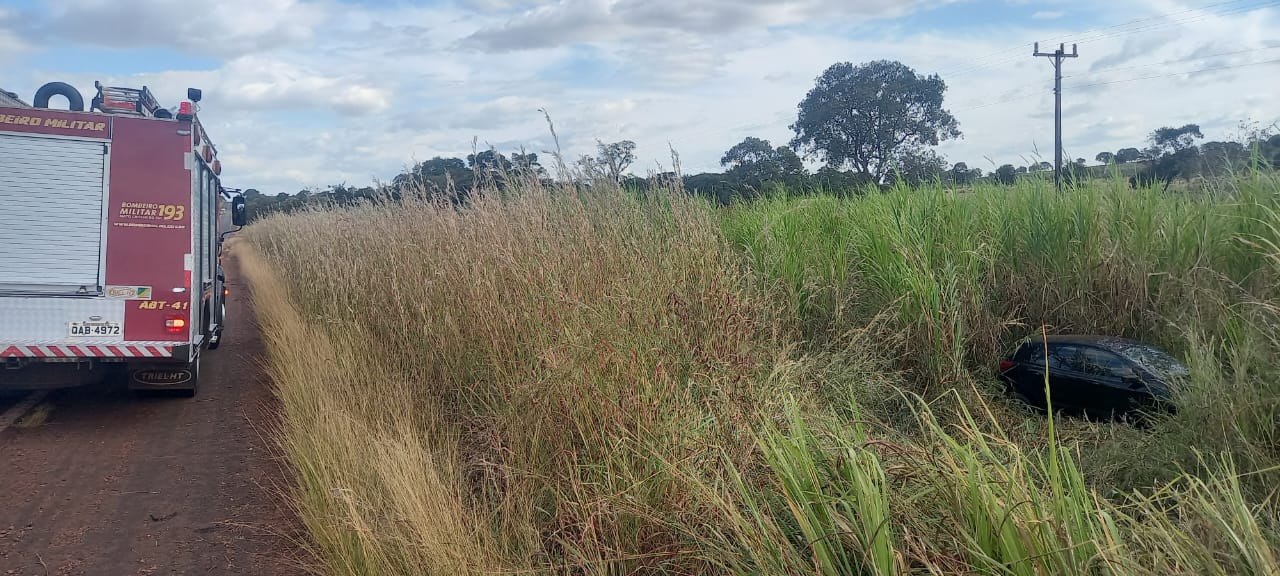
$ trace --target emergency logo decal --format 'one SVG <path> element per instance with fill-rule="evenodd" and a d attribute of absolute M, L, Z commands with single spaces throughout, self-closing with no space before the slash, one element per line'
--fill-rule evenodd
<path fill-rule="evenodd" d="M 117 209 L 117 214 L 119 221 L 115 222 L 115 226 L 147 228 L 185 229 L 186 225 L 182 222 L 186 216 L 186 205 L 164 204 L 125 201 L 120 203 Z"/>
<path fill-rule="evenodd" d="M 115 299 L 134 300 L 150 300 L 152 295 L 152 288 L 149 286 L 107 286 L 105 290 L 105 294 L 107 298 Z"/>
<path fill-rule="evenodd" d="M 95 135 L 99 133 L 105 134 L 107 126 L 105 122 L 98 122 L 78 120 L 71 120 L 56 118 L 50 118 L 37 115 L 16 115 L 0 114 L 0 124 L 14 126 L 56 128 L 67 130 L 91 133 Z"/>

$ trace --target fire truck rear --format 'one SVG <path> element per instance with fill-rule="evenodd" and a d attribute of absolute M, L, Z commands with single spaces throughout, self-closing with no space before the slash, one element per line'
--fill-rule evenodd
<path fill-rule="evenodd" d="M 38 90 L 30 107 L 10 93 L 0 100 L 0 389 L 58 388 L 80 385 L 116 375 L 126 376 L 131 389 L 172 390 L 193 396 L 199 386 L 201 351 L 218 347 L 225 326 L 223 277 L 218 263 L 221 241 L 230 225 L 244 225 L 244 198 L 220 186 L 220 160 L 196 113 L 201 91 L 189 89 L 188 99 L 173 109 L 159 107 L 149 90 L 98 86 L 88 112 L 78 91 L 64 83 L 50 83 Z M 48 109 L 51 97 L 65 96 L 71 110 Z M 230 209 L 230 223 L 222 221 L 224 206 Z"/>

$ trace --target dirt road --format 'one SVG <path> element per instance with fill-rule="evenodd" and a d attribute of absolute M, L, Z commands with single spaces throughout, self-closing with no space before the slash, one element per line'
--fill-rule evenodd
<path fill-rule="evenodd" d="M 258 370 L 260 347 L 234 261 L 224 262 L 229 276 L 228 328 L 223 346 L 204 357 L 200 394 L 194 399 L 136 397 L 125 390 L 108 385 L 52 392 L 36 408 L 45 421 L 0 430 L 0 575 L 275 575 L 307 573 L 299 550 L 300 528 L 278 495 L 285 477 L 264 439 L 273 423 L 273 399 Z M 0 413 L 16 399 L 0 400 Z"/>

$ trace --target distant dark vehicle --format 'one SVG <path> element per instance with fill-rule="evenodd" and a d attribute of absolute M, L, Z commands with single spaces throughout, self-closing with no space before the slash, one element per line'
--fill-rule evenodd
<path fill-rule="evenodd" d="M 1046 409 L 1045 380 L 1047 368 L 1050 397 L 1054 409 L 1083 412 L 1086 416 L 1111 417 L 1121 416 L 1139 408 L 1173 407 L 1169 404 L 1173 389 L 1189 375 L 1189 370 L 1173 356 L 1151 345 L 1121 338 L 1101 336 L 1051 336 L 1046 339 L 1035 338 L 1023 344 L 1010 356 L 1000 362 L 999 373 L 1011 393 L 1034 407 Z"/>

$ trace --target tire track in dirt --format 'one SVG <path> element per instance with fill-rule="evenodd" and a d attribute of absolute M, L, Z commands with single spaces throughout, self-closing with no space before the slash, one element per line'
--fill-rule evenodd
<path fill-rule="evenodd" d="M 111 575 L 200 574 L 292 575 L 308 573 L 302 567 L 310 563 L 295 544 L 304 538 L 300 524 L 278 494 L 286 477 L 282 464 L 273 458 L 267 439 L 276 419 L 276 403 L 259 368 L 261 345 L 233 255 L 223 261 L 229 278 L 228 325 L 221 349 L 204 352 L 199 396 L 193 399 L 137 397 L 116 383 L 59 391 L 44 400 L 54 406 L 46 422 L 36 427 L 0 430 L 0 576 L 107 574 Z"/>

